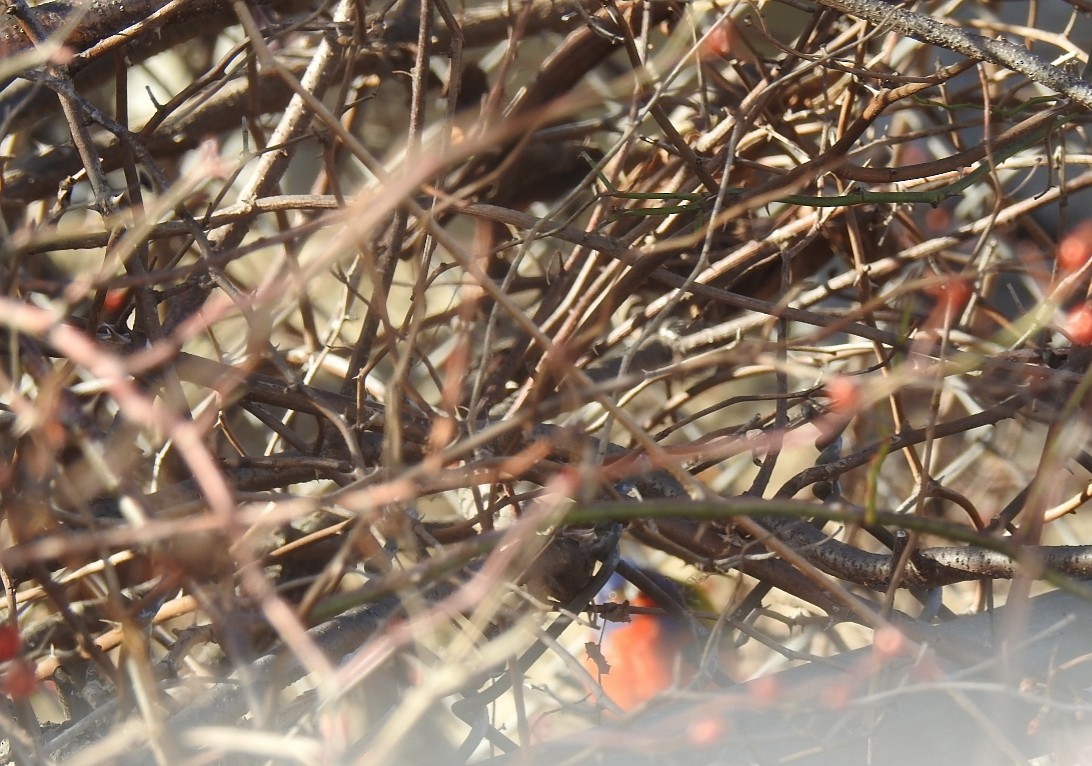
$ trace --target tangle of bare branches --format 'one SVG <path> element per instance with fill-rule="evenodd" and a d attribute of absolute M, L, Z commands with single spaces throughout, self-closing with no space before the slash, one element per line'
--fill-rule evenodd
<path fill-rule="evenodd" d="M 1089 10 L 1077 2 L 815 0 L 754 4 L 632 0 L 453 3 L 448 0 L 83 3 L 8 1 L 0 25 L 0 390 L 0 582 L 0 725 L 5 763 L 671 763 L 921 761 L 942 744 L 968 763 L 1078 758 L 1088 709 L 1083 642 L 1092 551 L 1082 518 L 1091 494 L 1092 224 L 1081 212 L 1092 180 L 1085 125 L 1092 92 L 1080 76 Z M 900 709 L 918 727 L 916 748 L 889 722 Z"/>

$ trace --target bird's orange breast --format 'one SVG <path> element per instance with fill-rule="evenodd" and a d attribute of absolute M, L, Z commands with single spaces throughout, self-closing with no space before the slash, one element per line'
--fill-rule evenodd
<path fill-rule="evenodd" d="M 633 614 L 630 622 L 609 625 L 604 633 L 601 645 L 602 656 L 609 668 L 609 672 L 600 673 L 597 665 L 592 666 L 592 674 L 598 677 L 603 689 L 613 701 L 625 710 L 630 710 L 650 700 L 667 689 L 686 683 L 693 675 L 693 670 L 683 658 L 687 643 L 692 640 L 686 627 L 667 615 L 651 614 Z M 632 606 L 655 606 L 654 601 L 639 595 Z"/>

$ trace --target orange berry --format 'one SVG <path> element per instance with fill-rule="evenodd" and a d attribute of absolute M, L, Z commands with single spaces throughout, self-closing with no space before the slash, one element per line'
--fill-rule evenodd
<path fill-rule="evenodd" d="M 757 706 L 763 708 L 771 706 L 781 698 L 783 690 L 780 682 L 773 676 L 766 675 L 757 678 L 749 682 L 746 686 L 751 701 Z"/>
<path fill-rule="evenodd" d="M 75 51 L 71 48 L 67 46 L 60 46 L 49 56 L 49 63 L 58 66 L 64 66 L 72 62 L 75 56 Z"/>
<path fill-rule="evenodd" d="M 840 710 L 849 705 L 853 698 L 854 690 L 852 684 L 846 681 L 837 681 L 824 686 L 821 692 L 820 697 L 823 707 L 829 710 Z"/>
<path fill-rule="evenodd" d="M 1092 220 L 1086 220 L 1077 225 L 1072 231 L 1063 237 L 1057 248 L 1057 257 L 1058 265 L 1064 273 L 1072 273 L 1082 268 L 1092 255 Z"/>
<path fill-rule="evenodd" d="M 715 714 L 707 714 L 700 716 L 689 724 L 687 728 L 687 736 L 691 745 L 699 747 L 707 747 L 715 745 L 723 739 L 726 733 L 726 727 L 723 719 Z"/>
<path fill-rule="evenodd" d="M 1092 344 L 1092 304 L 1086 303 L 1081 304 L 1070 311 L 1065 324 L 1065 332 L 1074 343 L 1085 345 Z"/>
<path fill-rule="evenodd" d="M 905 648 L 904 636 L 896 628 L 889 626 L 884 626 L 875 631 L 872 650 L 877 658 L 888 659 L 898 656 Z"/>
<path fill-rule="evenodd" d="M 861 406 L 861 396 L 857 385 L 850 376 L 836 375 L 827 381 L 825 387 L 832 411 L 841 415 L 852 414 Z"/>

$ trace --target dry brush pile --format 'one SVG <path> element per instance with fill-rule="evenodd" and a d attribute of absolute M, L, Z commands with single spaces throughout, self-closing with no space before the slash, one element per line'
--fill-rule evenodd
<path fill-rule="evenodd" d="M 1071 33 L 1084 4 L 1027 3 L 1022 21 L 994 16 L 998 3 L 798 0 L 771 3 L 549 0 L 480 3 L 196 0 L 28 4 L 10 0 L 0 24 L 1 447 L 3 621 L 0 726 L 11 763 L 160 763 L 611 762 L 717 762 L 849 751 L 863 759 L 879 716 L 790 743 L 760 721 L 793 727 L 800 702 L 772 673 L 792 665 L 823 669 L 852 647 L 872 646 L 865 662 L 807 686 L 810 711 L 874 708 L 882 666 L 901 663 L 900 688 L 991 683 L 975 724 L 989 730 L 991 698 L 1013 701 L 1017 733 L 993 719 L 1007 757 L 1062 750 L 1057 741 L 1027 736 L 1087 714 L 1074 656 L 1053 653 L 1033 679 L 991 661 L 1004 641 L 1021 648 L 1033 619 L 982 635 L 957 629 L 961 615 L 1027 600 L 1045 584 L 1084 597 L 1092 560 L 1080 515 L 1092 492 L 1086 396 L 1092 336 L 1092 231 L 1078 204 L 1092 180 L 1085 125 L 1092 98 Z M 592 603 L 614 573 L 642 586 L 691 638 L 646 737 L 604 692 L 594 627 L 632 611 Z M 686 581 L 701 605 L 647 579 L 651 568 Z M 743 710 L 767 716 L 745 728 Z M 1055 32 L 1039 14 L 1061 15 Z"/>

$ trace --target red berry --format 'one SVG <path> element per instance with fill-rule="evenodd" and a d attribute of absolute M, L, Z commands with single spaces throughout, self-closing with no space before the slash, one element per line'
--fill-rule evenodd
<path fill-rule="evenodd" d="M 687 733 L 690 744 L 699 747 L 710 747 L 722 741 L 726 733 L 726 725 L 724 719 L 713 713 L 699 715 L 687 728 Z"/>
<path fill-rule="evenodd" d="M 853 414 L 859 409 L 862 403 L 861 392 L 853 379 L 844 375 L 835 375 L 826 382 L 825 387 L 832 411 L 842 415 Z"/>
<path fill-rule="evenodd" d="M 0 688 L 11 700 L 19 700 L 27 698 L 37 690 L 38 682 L 35 672 L 35 666 L 24 658 L 8 664 L 0 678 Z"/>
<path fill-rule="evenodd" d="M 927 292 L 938 302 L 938 309 L 944 312 L 946 316 L 953 317 L 962 311 L 972 296 L 972 290 L 965 280 L 954 278 L 950 278 L 939 284 L 927 288 Z"/>
<path fill-rule="evenodd" d="M 872 650 L 875 656 L 881 661 L 889 660 L 898 656 L 906 650 L 906 642 L 902 633 L 894 627 L 886 626 L 878 629 L 874 633 Z"/>
<path fill-rule="evenodd" d="M 129 292 L 128 288 L 109 289 L 104 297 L 103 306 L 104 311 L 110 315 L 117 315 L 125 306 Z"/>
<path fill-rule="evenodd" d="M 1092 221 L 1083 221 L 1061 240 L 1058 246 L 1057 259 L 1060 268 L 1067 273 L 1071 273 L 1080 269 L 1092 256 Z"/>
<path fill-rule="evenodd" d="M 17 626 L 9 624 L 0 625 L 0 662 L 8 661 L 14 658 L 18 655 L 22 648 L 21 639 Z"/>
<path fill-rule="evenodd" d="M 1083 303 L 1071 311 L 1068 316 L 1065 327 L 1065 332 L 1074 343 L 1085 345 L 1092 344 L 1092 306 L 1088 303 Z"/>
<path fill-rule="evenodd" d="M 698 54 L 702 59 L 733 59 L 739 61 L 755 61 L 755 54 L 753 48 L 748 44 L 747 37 L 750 33 L 748 28 L 751 24 L 750 18 L 740 21 L 730 18 L 724 18 L 712 28 L 702 41 Z"/>
<path fill-rule="evenodd" d="M 726 58 L 731 55 L 734 46 L 738 46 L 737 33 L 731 22 L 723 22 L 716 25 L 706 36 L 702 44 L 700 53 L 703 57 L 714 58 Z"/>

